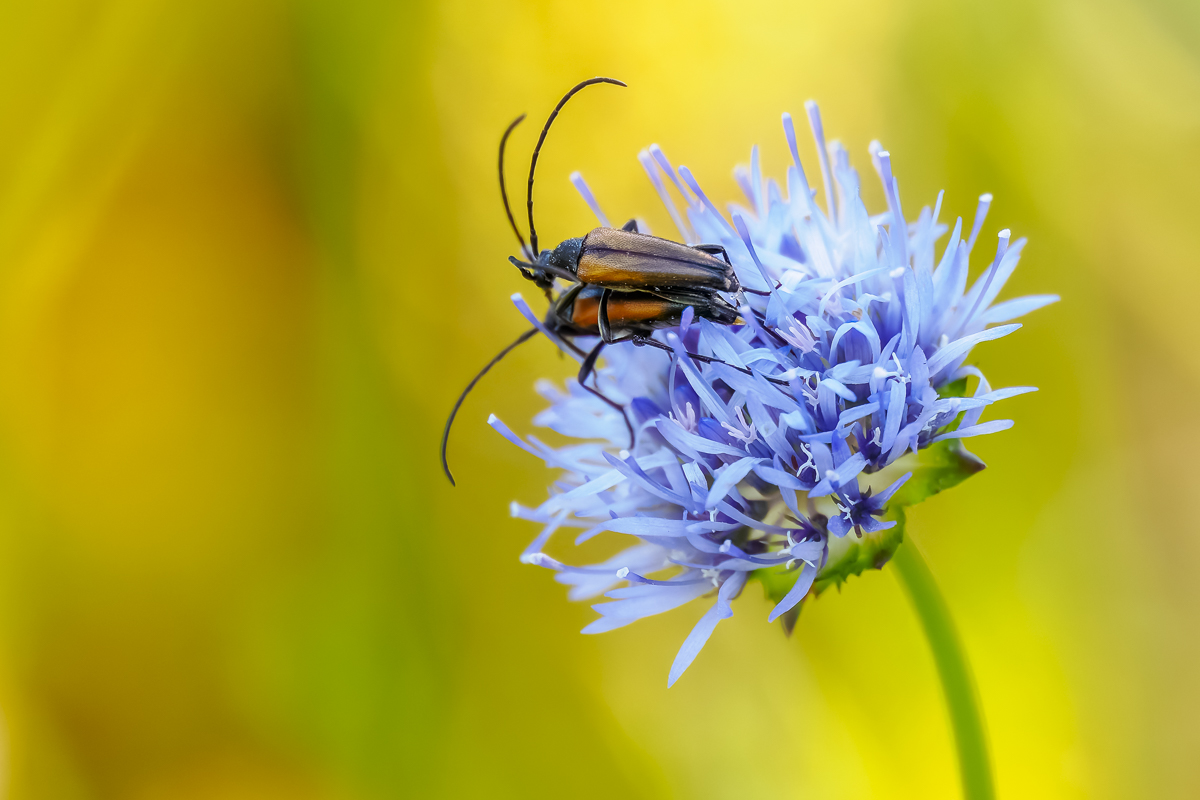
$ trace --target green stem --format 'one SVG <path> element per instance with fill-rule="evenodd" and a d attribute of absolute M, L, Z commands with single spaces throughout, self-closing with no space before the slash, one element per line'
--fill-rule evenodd
<path fill-rule="evenodd" d="M 933 655 L 942 684 L 956 741 L 965 800 L 994 800 L 995 796 L 983 720 L 967 657 L 955 630 L 949 609 L 915 543 L 908 536 L 891 560 L 920 620 Z"/>

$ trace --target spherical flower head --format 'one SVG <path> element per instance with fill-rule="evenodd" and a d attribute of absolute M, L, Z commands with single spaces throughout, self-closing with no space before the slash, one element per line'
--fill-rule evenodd
<path fill-rule="evenodd" d="M 636 434 L 632 444 L 623 414 L 572 380 L 563 390 L 547 381 L 537 387 L 550 404 L 533 421 L 575 441 L 560 448 L 517 436 L 494 416 L 488 421 L 505 437 L 561 473 L 536 509 L 513 504 L 513 514 L 543 525 L 521 560 L 553 570 L 573 601 L 606 596 L 584 633 L 601 633 L 715 594 L 715 600 L 684 642 L 669 673 L 670 685 L 687 669 L 751 577 L 761 579 L 776 602 L 767 617 L 790 626 L 804 597 L 851 574 L 839 553 L 849 541 L 877 542 L 869 566 L 882 566 L 899 541 L 880 544 L 896 522 L 889 508 L 912 473 L 904 469 L 920 450 L 1006 429 L 1011 420 L 980 421 L 986 407 L 1033 388 L 992 389 L 980 371 L 965 363 L 976 344 L 1006 336 L 1021 327 L 1011 321 L 1058 299 L 1050 295 L 996 302 L 1026 244 L 1002 230 L 977 279 L 968 282 L 969 263 L 992 198 L 982 195 L 970 228 L 940 222 L 943 194 L 907 223 L 889 153 L 875 142 L 868 150 L 886 197 L 886 210 L 872 217 L 861 201 L 859 175 L 839 142 L 826 143 L 818 110 L 811 102 L 806 106 L 816 145 L 825 202 L 819 206 L 801 162 L 791 117 L 784 114 L 784 128 L 793 161 L 782 184 L 763 177 L 757 147 L 735 175 L 749 203 L 721 214 L 686 166 L 676 169 L 656 145 L 638 158 L 686 244 L 723 244 L 745 291 L 725 298 L 739 308 L 739 322 L 724 326 L 685 312 L 678 327 L 654 332 L 659 349 L 626 343 L 609 345 L 595 387 L 624 411 Z M 626 539 L 630 545 L 602 563 L 571 567 L 543 552 L 554 533 L 577 528 L 576 544 L 600 535 Z M 572 179 L 600 219 L 607 220 L 581 176 Z M 518 295 L 515 305 L 537 327 L 541 322 Z"/>

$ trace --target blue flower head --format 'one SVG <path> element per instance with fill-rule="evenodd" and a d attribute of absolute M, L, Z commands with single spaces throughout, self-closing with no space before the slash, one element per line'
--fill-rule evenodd
<path fill-rule="evenodd" d="M 792 157 L 783 184 L 763 177 L 757 147 L 752 150 L 749 168 L 734 170 L 747 201 L 723 216 L 686 166 L 676 169 L 656 145 L 638 157 L 685 243 L 721 243 L 729 253 L 741 285 L 753 291 L 726 298 L 739 306 L 739 323 L 725 326 L 685 313 L 678 327 L 655 333 L 663 349 L 620 344 L 609 347 L 596 386 L 626 412 L 637 433 L 631 448 L 623 415 L 572 380 L 563 389 L 545 380 L 537 388 L 550 404 L 533 421 L 573 441 L 554 448 L 533 437 L 520 438 L 494 416 L 488 422 L 510 441 L 561 472 L 537 508 L 513 504 L 512 514 L 543 526 L 521 560 L 554 571 L 574 601 L 605 596 L 585 633 L 602 633 L 708 596 L 716 599 L 685 640 L 670 670 L 669 685 L 690 665 L 754 572 L 790 570 L 796 579 L 767 616 L 770 622 L 795 609 L 820 578 L 840 540 L 874 535 L 896 524 L 884 519 L 890 499 L 908 478 L 902 458 L 940 441 L 972 437 L 1009 428 L 1011 420 L 979 421 L 987 406 L 1033 388 L 992 389 L 980 371 L 965 363 L 975 345 L 1006 336 L 1020 327 L 1012 321 L 1058 298 L 1034 296 L 996 302 L 1026 244 L 1003 230 L 976 280 L 968 281 L 969 263 L 992 198 L 982 195 L 970 228 L 940 223 L 943 195 L 907 222 L 889 153 L 874 141 L 868 151 L 884 189 L 887 210 L 871 216 L 860 198 L 860 178 L 839 142 L 826 143 L 816 104 L 806 106 L 816 146 L 825 203 L 819 206 L 802 165 L 792 121 L 785 113 L 783 126 Z M 571 567 L 543 552 L 559 529 L 577 529 L 576 544 L 600 535 L 623 537 L 630 545 L 602 563 Z M 606 219 L 581 176 L 571 178 L 604 225 Z M 513 302 L 537 326 L 539 321 L 518 294 Z M 963 391 L 967 377 L 976 379 L 973 395 Z"/>

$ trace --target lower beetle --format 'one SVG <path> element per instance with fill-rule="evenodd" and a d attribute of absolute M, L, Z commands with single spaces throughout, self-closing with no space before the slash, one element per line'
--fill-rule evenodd
<path fill-rule="evenodd" d="M 533 215 L 533 183 L 539 153 L 553 121 L 568 100 L 585 87 L 601 83 L 626 86 L 612 78 L 593 78 L 577 84 L 560 100 L 543 127 L 532 156 L 527 187 L 527 204 L 530 240 L 527 245 L 509 206 L 504 176 L 504 156 L 507 140 L 524 115 L 513 121 L 504 132 L 499 146 L 499 173 L 501 194 L 509 222 L 527 259 L 509 258 L 522 274 L 541 288 L 551 303 L 542 325 L 583 358 L 577 378 L 580 385 L 622 414 L 633 444 L 634 430 L 623 407 L 586 383 L 604 346 L 619 342 L 647 345 L 672 352 L 670 347 L 650 337 L 654 330 L 678 326 L 686 309 L 692 307 L 695 317 L 726 325 L 739 323 L 738 310 L 717 293 L 751 292 L 740 285 L 723 245 L 710 244 L 687 245 L 640 233 L 633 219 L 620 229 L 600 227 L 581 238 L 568 239 L 551 250 L 540 250 Z M 460 406 L 479 380 L 508 353 L 537 333 L 536 327 L 525 332 L 496 355 L 468 384 L 449 413 L 441 444 L 442 466 L 453 486 L 446 455 L 449 433 Z M 598 343 L 587 353 L 574 345 L 574 337 L 600 336 Z M 554 296 L 555 279 L 572 284 Z M 714 362 L 719 360 L 689 353 L 696 360 Z M 787 385 L 784 381 L 768 378 L 771 382 Z"/>

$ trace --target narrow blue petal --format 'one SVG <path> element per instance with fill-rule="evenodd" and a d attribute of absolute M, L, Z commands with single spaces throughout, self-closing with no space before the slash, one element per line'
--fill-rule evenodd
<path fill-rule="evenodd" d="M 956 359 L 970 351 L 975 345 L 984 341 L 994 340 L 1010 334 L 1021 327 L 1017 322 L 985 330 L 959 338 L 936 351 L 928 363 L 929 374 L 933 376 Z"/>
<path fill-rule="evenodd" d="M 768 623 L 774 622 L 778 617 L 792 609 L 808 592 L 811 587 L 817 573 L 817 569 L 812 564 L 805 562 L 803 569 L 795 584 L 778 604 L 773 608 L 768 617 Z"/>
<path fill-rule="evenodd" d="M 949 439 L 961 439 L 998 432 L 1011 428 L 1015 423 L 1011 420 L 996 420 L 945 433 L 934 437 L 931 441 L 936 442 Z"/>
<path fill-rule="evenodd" d="M 611 226 L 607 217 L 603 212 L 597 200 L 580 172 L 576 171 L 570 175 L 570 180 L 599 221 L 601 226 L 607 228 Z"/>
<path fill-rule="evenodd" d="M 892 448 L 905 416 L 905 385 L 898 380 L 893 380 L 890 387 L 889 401 L 885 425 L 881 441 L 881 451 L 886 452 Z"/>
<path fill-rule="evenodd" d="M 833 470 L 828 470 L 815 488 L 809 493 L 810 497 L 816 498 L 825 496 L 855 480 L 868 463 L 863 453 L 855 453 L 850 459 Z"/>
<path fill-rule="evenodd" d="M 1060 300 L 1058 295 L 1036 295 L 1013 299 L 997 304 L 981 315 L 980 319 L 985 325 L 1006 322 L 1020 317 Z"/>
<path fill-rule="evenodd" d="M 747 573 L 738 572 L 725 581 L 719 592 L 717 601 L 701 619 L 693 629 L 683 644 L 672 665 L 668 680 L 668 688 L 674 684 L 694 660 L 713 633 L 717 624 L 722 620 L 732 616 L 731 600 L 742 590 L 747 578 Z"/>
<path fill-rule="evenodd" d="M 753 458 L 744 458 L 723 468 L 716 476 L 712 486 L 705 501 L 705 508 L 710 510 L 716 507 L 729 493 L 757 464 L 761 463 L 763 459 Z"/>
<path fill-rule="evenodd" d="M 873 498 L 878 503 L 884 503 L 892 497 L 899 488 L 900 488 L 911 478 L 913 473 L 910 471 L 901 476 L 884 490 Z"/>
<path fill-rule="evenodd" d="M 744 449 L 737 448 L 722 442 L 718 442 L 685 430 L 679 424 L 667 419 L 658 419 L 655 427 L 671 444 L 695 458 L 698 453 L 743 457 L 747 454 Z"/>

